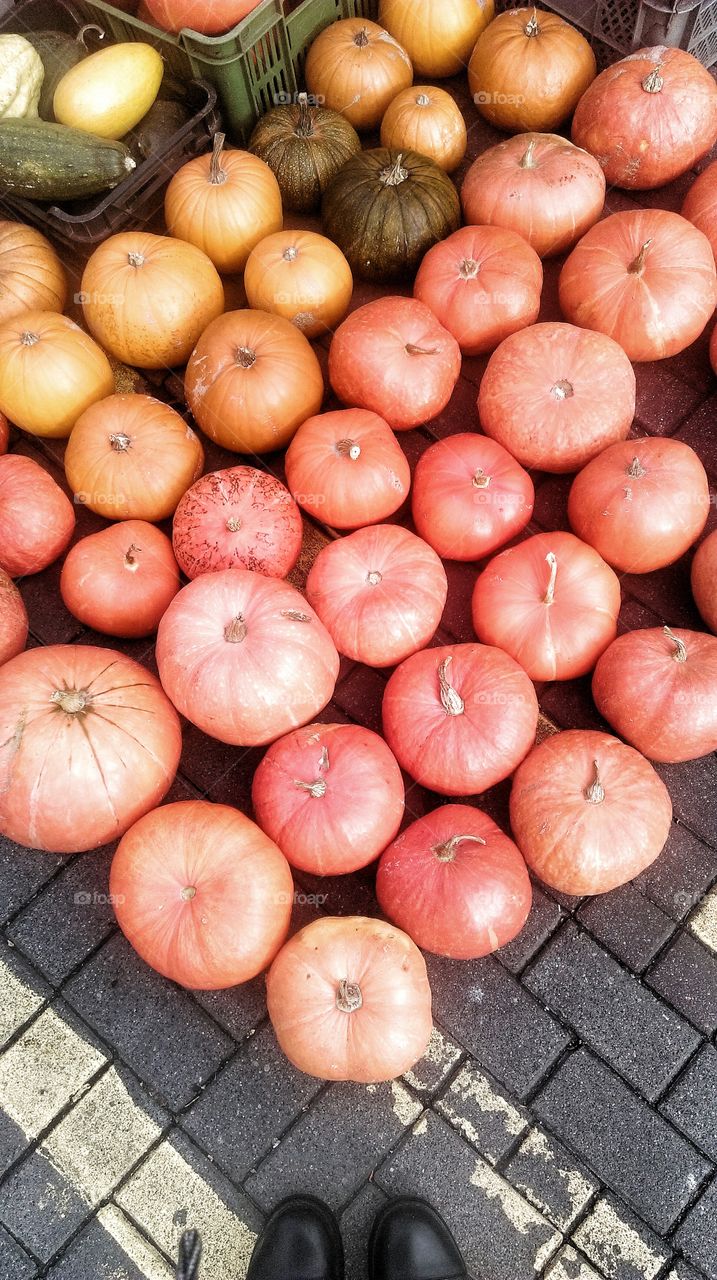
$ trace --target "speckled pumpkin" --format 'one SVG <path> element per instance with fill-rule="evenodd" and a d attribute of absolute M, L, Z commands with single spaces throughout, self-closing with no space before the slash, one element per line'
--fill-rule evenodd
<path fill-rule="evenodd" d="M 362 147 L 358 135 L 347 119 L 338 112 L 310 104 L 307 94 L 299 94 L 297 102 L 275 107 L 260 119 L 251 136 L 248 149 L 267 163 L 277 179 L 285 209 L 297 212 L 311 212 L 318 208 L 324 191 L 335 174 Z"/>

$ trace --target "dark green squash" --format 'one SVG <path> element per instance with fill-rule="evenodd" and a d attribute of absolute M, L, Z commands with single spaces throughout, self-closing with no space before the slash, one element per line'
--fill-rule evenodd
<path fill-rule="evenodd" d="M 450 178 L 429 158 L 412 151 L 398 152 L 384 147 L 362 152 L 347 162 L 328 186 L 322 204 L 323 230 L 343 251 L 354 273 L 366 280 L 380 282 L 413 275 L 427 250 L 459 227 L 461 216 L 458 194 Z"/>
<path fill-rule="evenodd" d="M 192 119 L 192 110 L 183 102 L 162 98 L 158 98 L 144 117 L 123 140 L 138 161 L 161 155 L 167 150 L 175 134 Z"/>
<path fill-rule="evenodd" d="M 360 151 L 361 145 L 358 135 L 351 124 L 339 113 L 324 107 L 310 105 L 306 94 L 299 94 L 296 102 L 274 108 L 259 120 L 250 138 L 248 149 L 266 162 L 274 173 L 280 188 L 284 207 L 295 212 L 310 212 L 318 209 L 322 195 L 328 184 L 349 158 Z"/>
<path fill-rule="evenodd" d="M 33 45 L 40 57 L 45 70 L 45 74 L 41 91 L 38 110 L 41 119 L 51 122 L 55 120 L 53 108 L 54 93 L 59 82 L 70 69 L 87 56 L 89 51 L 85 44 L 86 33 L 90 31 L 97 33 L 101 37 L 105 35 L 102 29 L 94 24 L 87 24 L 80 29 L 75 37 L 65 32 L 50 30 L 24 32 L 25 38 Z"/>
<path fill-rule="evenodd" d="M 137 167 L 124 143 L 103 138 L 59 124 L 29 118 L 0 120 L 0 186 L 6 195 L 35 200 L 69 200 L 91 195 L 114 188 Z"/>

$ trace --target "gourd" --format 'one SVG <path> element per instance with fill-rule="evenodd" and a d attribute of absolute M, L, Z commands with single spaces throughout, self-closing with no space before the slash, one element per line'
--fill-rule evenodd
<path fill-rule="evenodd" d="M 3 33 L 0 37 L 0 118 L 5 119 L 27 117 L 37 117 L 39 100 L 44 74 L 44 68 L 39 55 L 27 39 L 20 35 Z"/>
<path fill-rule="evenodd" d="M 147 159 L 163 153 L 169 145 L 174 135 L 188 123 L 192 117 L 192 113 L 185 103 L 172 100 L 158 99 L 139 123 L 126 137 L 126 141 L 137 160 Z"/>
<path fill-rule="evenodd" d="M 259 120 L 249 140 L 248 149 L 267 163 L 277 179 L 285 209 L 297 212 L 310 212 L 317 209 L 326 186 L 347 160 L 362 149 L 355 129 L 343 115 L 326 107 L 310 106 L 307 94 L 299 94 L 296 103 L 277 106 Z"/>
<path fill-rule="evenodd" d="M 94 32 L 100 39 L 105 35 L 100 27 L 93 24 L 85 24 L 74 37 L 63 31 L 47 30 L 27 33 L 26 38 L 39 54 L 44 70 L 44 76 L 40 93 L 38 109 L 40 118 L 50 122 L 54 121 L 53 101 L 55 89 L 65 74 L 89 53 L 85 43 L 85 37 L 88 32 Z"/>
<path fill-rule="evenodd" d="M 0 121 L 0 183 L 5 194 L 35 200 L 72 200 L 115 188 L 137 165 L 124 144 L 58 124 L 26 118 Z"/>
<path fill-rule="evenodd" d="M 71 68 L 62 78 L 56 88 L 53 100 L 53 108 L 56 120 L 65 125 L 93 133 L 105 138 L 119 139 L 129 132 L 146 114 L 156 99 L 162 82 L 164 63 L 158 51 L 150 45 L 139 42 L 125 42 L 101 49 Z"/>

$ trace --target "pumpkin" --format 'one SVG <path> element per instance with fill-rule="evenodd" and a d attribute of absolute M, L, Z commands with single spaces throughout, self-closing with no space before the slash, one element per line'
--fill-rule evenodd
<path fill-rule="evenodd" d="M 181 498 L 174 515 L 172 536 L 175 555 L 183 573 L 191 579 L 207 573 L 233 568 L 250 569 L 270 577 L 283 578 L 291 571 L 298 559 L 301 548 L 303 526 L 299 509 L 286 487 L 274 476 L 250 466 L 238 466 L 205 475 L 193 484 Z"/>
<path fill-rule="evenodd" d="M 409 56 L 396 39 L 376 23 L 357 17 L 333 22 L 323 30 L 310 46 L 305 63 L 305 79 L 308 90 L 322 105 L 339 112 L 359 131 L 372 129 L 378 125 L 387 107 L 397 93 L 413 83 L 413 70 Z"/>
<path fill-rule="evenodd" d="M 598 158 L 608 183 L 622 188 L 644 190 L 663 186 L 689 170 L 710 150 L 717 138 L 717 87 L 711 74 L 693 55 L 681 49 L 660 46 L 640 49 L 603 70 L 586 91 L 576 109 L 572 127 L 572 141 Z"/>
<path fill-rule="evenodd" d="M 292 732 L 270 746 L 253 776 L 252 801 L 257 822 L 297 869 L 316 875 L 340 875 L 360 869 L 374 860 L 397 834 L 404 814 L 404 784 L 398 764 L 382 738 L 363 726 L 350 724 L 311 724 Z"/>
<path fill-rule="evenodd" d="M 494 16 L 494 0 L 442 0 L 435 4 L 428 4 L 423 0 L 380 0 L 378 20 L 401 44 L 410 56 L 415 73 L 433 78 L 441 78 L 455 75 L 464 68 L 479 36 Z"/>
<path fill-rule="evenodd" d="M 168 979 L 195 990 L 214 990 L 232 987 L 254 977 L 269 965 L 287 935 L 293 899 L 293 882 L 287 862 L 274 843 L 246 815 L 227 805 L 198 800 L 169 804 L 144 815 L 123 835 L 111 864 L 110 893 L 121 930 L 144 961 Z"/>
<path fill-rule="evenodd" d="M 524 670 L 503 650 L 479 644 L 462 644 L 421 650 L 404 661 L 390 677 L 383 697 L 383 726 L 385 739 L 400 764 L 420 785 L 448 796 L 467 796 L 482 792 L 510 775 L 534 743 L 539 709 L 534 687 Z"/>
<path fill-rule="evenodd" d="M 289 442 L 301 423 L 320 409 L 324 392 L 323 375 L 317 358 L 305 336 L 285 318 L 259 311 L 239 310 L 226 313 L 215 320 L 205 329 L 188 362 L 184 381 L 187 403 L 200 428 L 217 444 L 237 452 L 260 454 L 281 448 Z"/>
<path fill-rule="evenodd" d="M 709 350 L 709 356 L 711 365 L 714 372 L 717 373 L 717 329 L 713 329 L 710 341 Z"/>
<path fill-rule="evenodd" d="M 614 214 L 590 229 L 569 256 L 560 273 L 559 296 L 561 310 L 572 323 L 605 333 L 619 343 L 633 362 L 648 361 L 670 357 L 685 349 L 702 333 L 717 304 L 717 277 L 712 249 L 706 237 L 682 216 L 662 209 L 642 209 Z"/>
<path fill-rule="evenodd" d="M 569 730 L 548 736 L 516 770 L 510 797 L 510 820 L 515 839 L 530 868 L 546 885 L 568 895 L 603 894 L 633 879 L 659 856 L 671 829 L 672 807 L 667 788 L 647 760 L 637 751 L 607 733 L 583 730 Z"/>
<path fill-rule="evenodd" d="M 67 278 L 59 257 L 50 243 L 39 231 L 17 222 L 0 220 L 0 325 L 27 311 L 44 311 L 63 312 L 67 297 Z"/>
<path fill-rule="evenodd" d="M 464 158 L 467 146 L 467 132 L 464 119 L 458 106 L 448 92 L 430 85 L 408 87 L 397 95 L 390 104 L 382 120 L 380 138 L 381 146 L 399 152 L 412 151 L 429 157 L 442 169 L 449 173 L 456 169 Z"/>
<path fill-rule="evenodd" d="M 427 306 L 420 301 L 401 297 L 383 296 L 357 309 L 340 325 L 333 337 L 329 353 L 329 378 L 334 392 L 344 404 L 374 411 L 386 420 L 395 431 L 408 430 L 437 416 L 448 403 L 460 374 L 461 364 L 460 348 L 453 337 L 435 318 Z"/>
<path fill-rule="evenodd" d="M 107 357 L 97 344 L 76 324 L 66 316 L 54 312 L 32 310 L 17 314 L 0 326 L 0 411 L 20 428 L 34 435 L 53 438 L 66 438 L 85 409 L 114 390 L 114 377 Z"/>
<path fill-rule="evenodd" d="M 36 462 L 20 454 L 0 455 L 0 568 L 13 578 L 41 571 L 57 559 L 68 545 L 75 528 L 75 512 L 72 504 L 48 472 Z"/>
<path fill-rule="evenodd" d="M 715 530 L 701 543 L 696 552 L 691 567 L 691 588 L 695 602 L 703 619 L 712 632 L 717 633 L 717 530 Z"/>
<path fill-rule="evenodd" d="M 635 413 L 636 379 L 629 360 L 619 344 L 606 336 L 563 323 L 542 323 L 516 333 L 505 339 L 489 360 L 479 391 L 478 409 L 482 430 L 509 450 L 523 466 L 558 473 L 576 470 L 611 444 L 626 439 Z"/>
<path fill-rule="evenodd" d="M 466 561 L 478 560 L 490 554 L 522 531 L 531 518 L 534 501 L 534 485 L 529 475 L 503 446 L 484 436 L 474 433 L 460 433 L 436 442 L 422 454 L 415 471 L 412 496 L 412 515 L 417 532 L 442 558 Z"/>
<path fill-rule="evenodd" d="M 44 74 L 44 67 L 39 55 L 30 42 L 21 35 L 2 33 L 0 37 L 0 119 L 33 118 L 38 116 L 38 107 Z"/>
<path fill-rule="evenodd" d="M 163 402 L 144 394 L 127 393 L 112 395 L 92 406 L 78 420 L 65 452 L 65 470 L 68 483 L 78 501 L 98 514 L 114 520 L 138 519 L 154 522 L 165 519 L 173 513 L 181 497 L 203 471 L 204 451 L 198 438 L 177 412 Z"/>
<path fill-rule="evenodd" d="M 4 414 L 0 414 L 0 456 L 4 455 L 7 451 L 9 443 L 9 426 L 8 421 Z"/>
<path fill-rule="evenodd" d="M 665 627 L 634 630 L 618 637 L 602 655 L 593 674 L 592 693 L 598 710 L 619 735 L 650 759 L 668 763 L 677 763 L 701 757 L 717 750 L 717 637 L 696 631 L 676 630 Z"/>
<path fill-rule="evenodd" d="M 518 848 L 485 813 L 469 805 L 447 804 L 412 823 L 382 854 L 377 872 L 376 892 L 383 913 L 410 936 L 424 950 L 455 959 L 467 960 L 482 957 L 509 943 L 523 928 L 532 904 L 532 888 L 526 865 Z"/>
<path fill-rule="evenodd" d="M 125 42 L 112 43 L 78 62 L 60 79 L 53 96 L 53 112 L 56 121 L 69 127 L 84 130 L 96 136 L 120 140 L 143 119 L 157 98 L 164 74 L 164 62 L 158 50 L 148 43 L 134 40 Z"/>
<path fill-rule="evenodd" d="M 475 224 L 501 226 L 522 236 L 541 257 L 558 255 L 569 249 L 599 218 L 603 210 L 606 186 L 604 174 L 597 160 L 561 136 L 548 133 L 521 133 L 486 150 L 474 161 L 465 177 L 461 190 L 461 198 L 465 222 Z"/>
<path fill-rule="evenodd" d="M 187 29 L 209 36 L 219 35 L 233 28 L 256 7 L 261 0 L 197 0 L 144 0 L 147 11 L 147 20 L 158 25 L 163 30 L 175 33 Z"/>
<path fill-rule="evenodd" d="M 310 104 L 306 93 L 298 93 L 296 101 L 276 106 L 260 118 L 249 140 L 248 149 L 268 164 L 277 179 L 284 208 L 296 212 L 312 212 L 318 209 L 324 191 L 330 180 L 349 158 L 361 150 L 361 143 L 354 128 L 343 115 L 326 107 Z"/>
<path fill-rule="evenodd" d="M 390 924 L 361 916 L 317 919 L 290 939 L 278 954 L 267 976 L 267 999 L 269 1015 L 282 1051 L 298 1070 L 320 1078 L 370 1083 L 394 1079 L 409 1070 L 424 1053 L 432 1032 L 431 993 L 423 957 L 409 937 Z"/>
<path fill-rule="evenodd" d="M 478 110 L 490 123 L 509 132 L 551 132 L 568 118 L 595 77 L 597 68 L 594 54 L 586 38 L 558 15 L 532 7 L 508 10 L 494 19 L 480 36 L 473 51 L 468 68 L 469 89 Z"/>
<path fill-rule="evenodd" d="M 253 247 L 264 237 L 280 230 L 283 224 L 281 194 L 275 176 L 264 161 L 244 150 L 222 151 L 226 135 L 218 133 L 214 135 L 213 151 L 190 160 L 175 173 L 167 188 L 164 207 L 166 224 L 170 235 L 189 242 L 206 254 L 220 273 L 242 272 Z"/>
<path fill-rule="evenodd" d="M 263 745 L 317 716 L 333 695 L 340 662 L 330 635 L 303 597 L 287 583 L 240 568 L 201 575 L 182 589 L 171 603 L 160 624 L 155 655 L 163 687 L 179 711 L 206 733 L 232 745 Z"/>
<path fill-rule="evenodd" d="M 339 652 L 356 661 L 375 667 L 392 666 L 428 644 L 439 625 L 447 597 L 447 579 L 442 563 L 434 551 L 416 535 L 397 525 L 374 525 L 357 531 L 327 544 L 319 553 L 309 573 L 306 585 L 307 599 L 329 632 Z"/>
<path fill-rule="evenodd" d="M 709 512 L 709 483 L 702 463 L 692 448 L 679 440 L 652 437 L 615 444 L 594 459 L 575 477 L 569 494 L 568 515 L 572 527 L 578 536 L 595 547 L 607 562 L 623 573 L 647 573 L 673 563 L 697 540 L 705 525 Z"/>
<path fill-rule="evenodd" d="M 408 494 L 411 478 L 408 461 L 388 424 L 379 415 L 365 409 L 344 409 L 313 416 L 301 425 L 288 448 L 285 459 L 287 483 L 295 500 L 309 514 L 335 529 L 351 529 L 385 520 L 401 506 Z"/>
<path fill-rule="evenodd" d="M 339 248 L 325 237 L 314 232 L 298 230 L 281 232 L 265 237 L 252 251 L 246 264 L 244 282 L 248 304 L 253 308 L 282 316 L 291 322 L 308 338 L 314 338 L 334 329 L 347 313 L 353 290 L 353 278 L 348 262 Z"/>
<path fill-rule="evenodd" d="M 383 147 L 362 152 L 348 161 L 329 183 L 322 200 L 322 221 L 325 232 L 342 250 L 355 274 L 366 280 L 384 282 L 414 274 L 422 257 L 431 246 L 457 229 L 460 223 L 460 205 L 456 189 L 447 174 L 431 159 L 412 151 L 397 151 Z"/>
<path fill-rule="evenodd" d="M 166 609 L 180 587 L 178 570 L 169 538 L 153 525 L 141 520 L 129 520 L 107 527 L 78 541 L 66 556 L 60 579 L 60 590 L 65 607 L 80 621 L 100 633 L 127 638 L 144 637 L 155 632 Z"/>
<path fill-rule="evenodd" d="M 108 352 L 124 363 L 150 369 L 169 368 L 185 363 L 200 335 L 224 307 L 224 294 L 220 277 L 207 255 L 195 246 L 179 240 L 142 231 L 130 231 L 112 236 L 95 249 L 87 262 L 82 278 L 83 312 L 91 333 Z"/>
<path fill-rule="evenodd" d="M 472 597 L 473 626 L 479 639 L 485 644 L 498 646 L 512 656 L 535 681 L 571 679 L 588 673 L 616 635 L 621 599 L 619 579 L 594 549 L 567 532 L 538 533 L 495 557 L 478 577 Z"/>
<path fill-rule="evenodd" d="M 682 205 L 681 214 L 706 236 L 712 246 L 713 256 L 717 257 L 717 162 L 713 162 L 693 182 Z"/>
<path fill-rule="evenodd" d="M 23 651 L 27 642 L 29 626 L 27 612 L 20 591 L 4 569 L 0 569 L 0 666 Z"/>
<path fill-rule="evenodd" d="M 24 846 L 56 853 L 73 853 L 96 848 L 122 835 L 137 818 L 159 804 L 174 780 L 181 749 L 181 732 L 178 717 L 152 674 L 126 656 L 109 649 L 77 644 L 41 647 L 24 652 L 0 668 L 0 833 Z"/>
<path fill-rule="evenodd" d="M 414 295 L 428 306 L 436 317 L 457 340 L 464 354 L 477 355 L 492 351 L 508 335 L 535 323 L 539 314 L 543 275 L 541 262 L 535 251 L 517 233 L 497 227 L 468 227 L 460 229 L 428 251 L 420 266 L 414 286 Z"/>

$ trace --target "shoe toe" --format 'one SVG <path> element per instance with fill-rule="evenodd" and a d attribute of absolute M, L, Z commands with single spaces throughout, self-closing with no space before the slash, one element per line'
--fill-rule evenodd
<path fill-rule="evenodd" d="M 426 1202 L 405 1198 L 390 1202 L 377 1218 L 370 1246 L 370 1266 L 371 1280 L 457 1280 L 467 1275 L 464 1261 L 449 1229 L 438 1213 Z"/>
<path fill-rule="evenodd" d="M 270 1218 L 258 1242 L 251 1260 L 247 1280 L 341 1280 L 343 1273 L 343 1253 L 340 1235 L 334 1219 L 328 1207 L 310 1197 L 297 1196 L 279 1205 Z"/>

